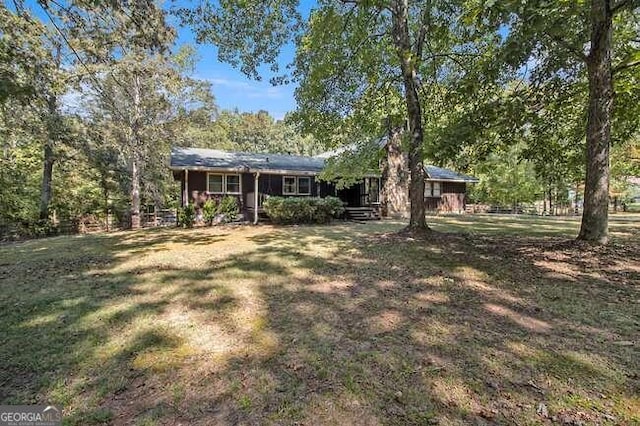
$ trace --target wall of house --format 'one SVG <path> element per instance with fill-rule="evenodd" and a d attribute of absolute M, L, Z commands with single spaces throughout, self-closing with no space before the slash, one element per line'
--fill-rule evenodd
<path fill-rule="evenodd" d="M 210 198 L 219 199 L 225 196 L 220 194 L 208 194 L 207 187 L 207 171 L 189 171 L 188 179 L 189 199 L 198 209 Z M 296 196 L 294 195 L 283 195 L 283 175 L 261 173 L 259 179 L 259 192 L 263 194 L 277 196 Z M 247 205 L 247 196 L 254 192 L 255 177 L 253 173 L 241 173 L 241 188 L 242 194 L 237 196 L 242 211 Z M 319 194 L 322 196 L 333 195 L 334 189 L 333 185 L 322 182 L 317 182 L 315 177 L 311 176 L 311 192 L 310 196 L 315 196 Z M 185 179 L 184 172 L 175 172 L 173 176 L 181 181 L 181 201 L 184 193 L 185 185 Z M 286 176 L 297 176 L 293 174 Z"/>
<path fill-rule="evenodd" d="M 465 206 L 466 183 L 462 182 L 451 182 L 441 181 L 441 197 L 425 197 L 425 205 L 427 211 L 435 211 L 445 213 L 457 213 L 464 212 Z"/>

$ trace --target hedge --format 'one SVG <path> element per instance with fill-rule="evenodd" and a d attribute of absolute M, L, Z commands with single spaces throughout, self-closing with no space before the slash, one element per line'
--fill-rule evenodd
<path fill-rule="evenodd" d="M 263 206 L 266 213 L 274 223 L 283 224 L 316 223 L 328 223 L 334 218 L 340 217 L 344 211 L 344 206 L 342 201 L 335 197 L 328 197 L 324 198 L 316 197 L 276 197 L 272 196 L 265 200 Z"/>

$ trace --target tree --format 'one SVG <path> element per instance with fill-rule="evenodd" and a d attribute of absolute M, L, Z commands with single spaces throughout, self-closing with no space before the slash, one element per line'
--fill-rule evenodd
<path fill-rule="evenodd" d="M 408 119 L 408 131 L 405 136 L 411 176 L 410 190 L 411 210 L 409 229 L 419 231 L 427 229 L 424 202 L 424 103 L 432 94 L 433 86 L 444 74 L 449 75 L 459 59 L 477 54 L 477 49 L 459 41 L 466 35 L 456 23 L 462 12 L 459 2 L 393 0 L 373 2 L 328 0 L 322 1 L 312 13 L 303 34 L 298 33 L 300 18 L 295 9 L 297 2 L 289 0 L 269 2 L 225 2 L 220 5 L 204 2 L 194 10 L 181 12 L 186 21 L 193 25 L 200 41 L 215 43 L 219 48 L 220 58 L 240 67 L 249 76 L 258 76 L 258 65 L 265 63 L 275 64 L 279 48 L 293 36 L 297 37 L 298 48 L 295 77 L 301 80 L 301 86 L 296 95 L 300 106 L 297 116 L 307 122 L 304 128 L 333 129 L 332 139 L 340 139 L 340 131 L 350 123 L 355 125 L 347 134 L 355 134 L 354 128 L 364 128 L 364 124 L 355 124 L 359 119 L 368 124 L 374 122 L 367 135 L 376 136 L 386 127 L 383 123 L 385 99 L 402 99 L 400 110 L 388 115 Z M 341 122 L 340 129 L 330 124 Z"/>
<path fill-rule="evenodd" d="M 612 124 L 615 116 L 614 102 L 614 89 L 617 85 L 616 79 L 632 79 L 629 71 L 640 64 L 637 46 L 637 0 L 591 0 L 587 2 L 528 2 L 515 0 L 500 2 L 491 2 L 486 8 L 477 1 L 471 9 L 477 16 L 479 22 L 489 22 L 495 31 L 506 31 L 501 58 L 508 72 L 520 72 L 523 67 L 534 68 L 529 77 L 537 88 L 548 91 L 558 89 L 557 82 L 562 81 L 564 87 L 574 91 L 580 89 L 581 82 L 586 80 L 587 93 L 582 92 L 588 98 L 587 117 L 584 134 L 586 138 L 586 174 L 584 210 L 578 239 L 602 244 L 608 241 L 609 165 L 609 152 L 611 141 Z"/>

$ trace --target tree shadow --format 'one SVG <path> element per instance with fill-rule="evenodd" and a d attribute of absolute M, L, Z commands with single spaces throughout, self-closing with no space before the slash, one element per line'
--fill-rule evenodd
<path fill-rule="evenodd" d="M 0 304 L 15 311 L 3 323 L 8 331 L 1 357 L 9 361 L 0 376 L 0 400 L 4 403 L 56 401 L 72 414 L 69 423 L 256 424 L 268 423 L 337 424 L 514 424 L 570 420 L 597 423 L 632 423 L 640 385 L 637 373 L 637 302 L 640 298 L 638 244 L 631 242 L 591 251 L 578 250 L 557 239 L 486 237 L 441 234 L 428 241 L 378 233 L 394 227 L 350 224 L 337 226 L 240 229 L 241 237 L 237 242 L 232 233 L 165 232 L 98 238 L 78 248 L 68 268 L 64 256 L 52 256 L 49 248 L 34 252 L 48 252 L 26 268 L 17 265 L 0 276 L 0 283 L 33 295 L 3 295 Z M 192 239 L 209 241 L 195 248 L 200 257 L 180 251 L 169 260 L 170 244 L 190 248 Z M 7 349 L 25 342 L 25 356 Z M 62 243 L 53 250 L 76 248 Z M 549 415 L 537 413 L 543 403 Z M 38 288 L 45 281 L 53 285 Z"/>

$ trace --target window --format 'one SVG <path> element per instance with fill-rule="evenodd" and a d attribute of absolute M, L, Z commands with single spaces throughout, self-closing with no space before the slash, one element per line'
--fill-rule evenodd
<path fill-rule="evenodd" d="M 296 177 L 298 176 L 283 176 L 283 195 L 311 195 L 311 178 L 304 176 Z"/>
<path fill-rule="evenodd" d="M 371 203 L 379 203 L 380 201 L 380 179 L 378 178 L 370 178 L 369 193 L 369 199 Z"/>
<path fill-rule="evenodd" d="M 311 192 L 311 185 L 310 178 L 308 177 L 298 177 L 298 185 L 297 190 L 298 194 L 303 195 L 309 195 Z"/>
<path fill-rule="evenodd" d="M 425 197 L 440 197 L 441 195 L 441 182 L 425 182 Z"/>
<path fill-rule="evenodd" d="M 432 193 L 433 197 L 440 197 L 441 195 L 441 183 L 439 182 L 433 182 L 433 189 Z"/>
<path fill-rule="evenodd" d="M 208 174 L 208 192 L 215 193 L 224 193 L 224 175 L 218 174 Z"/>
<path fill-rule="evenodd" d="M 296 177 L 285 176 L 283 179 L 283 194 L 291 195 L 295 195 L 297 190 Z"/>
<path fill-rule="evenodd" d="M 223 194 L 227 193 L 232 194 L 241 194 L 241 182 L 239 174 L 208 174 L 208 186 L 207 188 L 208 192 L 216 194 Z"/>
<path fill-rule="evenodd" d="M 241 192 L 240 187 L 240 175 L 234 174 L 236 175 L 226 175 L 226 192 L 229 193 L 233 193 L 238 194 Z"/>

